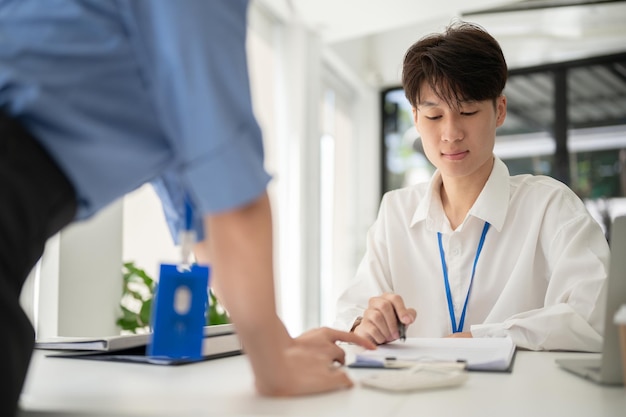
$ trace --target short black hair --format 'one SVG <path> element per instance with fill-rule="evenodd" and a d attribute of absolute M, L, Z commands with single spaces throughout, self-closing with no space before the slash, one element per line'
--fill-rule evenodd
<path fill-rule="evenodd" d="M 499 44 L 485 29 L 474 23 L 459 21 L 448 26 L 444 32 L 425 36 L 411 46 L 406 52 L 403 63 L 402 84 L 407 98 L 413 107 L 417 107 L 420 99 L 420 88 L 423 82 L 427 82 L 437 96 L 452 107 L 458 108 L 462 101 L 481 101 L 490 99 L 494 100 L 502 94 L 508 77 L 507 64 Z"/>

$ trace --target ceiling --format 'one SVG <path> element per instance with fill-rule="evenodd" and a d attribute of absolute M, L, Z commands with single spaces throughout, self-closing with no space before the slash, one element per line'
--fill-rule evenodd
<path fill-rule="evenodd" d="M 466 6 L 467 0 L 444 0 L 438 3 L 436 8 L 424 1 L 414 0 L 285 0 L 257 0 L 284 16 L 290 15 L 301 20 L 312 30 L 319 34 L 324 41 L 330 44 L 378 34 L 411 25 L 419 24 L 443 16 L 447 17 L 457 15 L 464 10 L 476 10 L 484 8 L 508 4 L 512 1 L 494 0 L 473 0 L 471 9 Z"/>
<path fill-rule="evenodd" d="M 419 36 L 442 28 L 454 18 L 462 18 L 482 25 L 500 42 L 511 67 L 516 67 L 581 58 L 594 55 L 626 50 L 626 1 L 604 0 L 525 0 L 521 1 L 491 0 L 439 0 L 434 8 L 431 1 L 419 0 L 256 0 L 286 18 L 300 20 L 330 46 L 352 45 L 363 40 L 369 42 L 390 39 L 388 47 L 393 48 L 398 42 L 403 50 Z"/>

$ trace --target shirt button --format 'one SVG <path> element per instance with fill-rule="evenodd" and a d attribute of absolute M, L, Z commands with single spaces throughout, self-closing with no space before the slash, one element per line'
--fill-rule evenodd
<path fill-rule="evenodd" d="M 457 248 L 458 249 L 454 249 L 452 252 L 452 255 L 455 256 L 459 256 L 460 252 L 461 251 Z"/>

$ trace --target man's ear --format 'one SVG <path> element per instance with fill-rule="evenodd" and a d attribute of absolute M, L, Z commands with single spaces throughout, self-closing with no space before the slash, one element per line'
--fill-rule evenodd
<path fill-rule="evenodd" d="M 416 107 L 412 107 L 413 122 L 416 129 L 419 131 L 418 126 L 417 110 Z"/>
<path fill-rule="evenodd" d="M 501 127 L 504 122 L 506 117 L 507 111 L 507 101 L 506 96 L 502 95 L 496 99 L 496 127 Z"/>

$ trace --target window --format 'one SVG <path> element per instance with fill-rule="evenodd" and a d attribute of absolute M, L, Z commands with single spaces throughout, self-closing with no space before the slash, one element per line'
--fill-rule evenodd
<path fill-rule="evenodd" d="M 564 181 L 584 199 L 613 198 L 626 196 L 626 53 L 577 61 L 511 70 L 504 93 L 509 101 L 506 121 L 498 130 L 494 152 L 506 163 L 512 175 L 526 173 L 549 175 Z M 417 133 L 412 125 L 410 106 L 399 86 L 383 92 L 382 102 L 383 128 L 383 192 L 428 178 L 434 169 L 420 153 Z"/>

